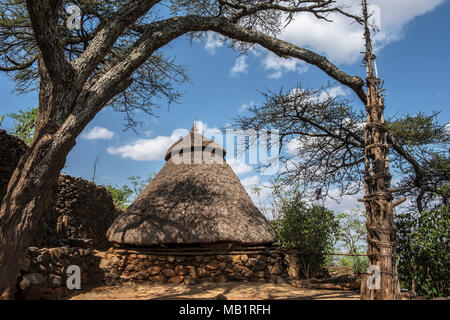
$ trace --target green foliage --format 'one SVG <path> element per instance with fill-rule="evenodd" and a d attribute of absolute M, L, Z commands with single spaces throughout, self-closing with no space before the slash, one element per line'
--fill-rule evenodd
<path fill-rule="evenodd" d="M 148 175 L 146 179 L 141 179 L 141 177 L 137 176 L 132 176 L 127 178 L 130 182 L 133 196 L 136 198 L 154 178 L 154 174 L 152 173 Z"/>
<path fill-rule="evenodd" d="M 29 108 L 25 110 L 19 110 L 18 113 L 11 113 L 7 115 L 14 120 L 14 127 L 11 133 L 16 136 L 23 140 L 27 145 L 32 145 L 34 138 L 34 129 L 36 117 L 38 112 L 38 108 Z"/>
<path fill-rule="evenodd" d="M 447 204 L 422 213 L 415 216 L 411 214 L 405 214 L 401 215 L 397 218 L 398 234 L 398 241 L 399 263 L 398 268 L 400 279 L 402 286 L 411 290 L 418 295 L 441 296 L 450 296 L 450 252 L 449 248 L 450 214 L 450 205 Z"/>
<path fill-rule="evenodd" d="M 0 126 L 1 126 L 5 116 L 3 115 L 1 115 L 0 118 Z"/>
<path fill-rule="evenodd" d="M 347 252 L 352 253 L 357 253 L 361 251 L 365 251 L 366 247 L 365 242 L 367 234 L 365 224 L 365 212 L 361 208 L 357 207 L 357 208 L 352 209 L 350 213 L 339 213 L 335 216 L 339 221 L 339 235 L 338 239 L 343 242 L 343 246 Z"/>
<path fill-rule="evenodd" d="M 387 122 L 388 130 L 396 137 L 397 141 L 403 145 L 414 146 L 420 146 L 430 144 L 438 143 L 444 140 L 448 140 L 445 131 L 445 127 L 436 122 L 438 113 L 434 112 L 433 114 L 427 115 L 423 113 L 419 113 L 414 115 L 408 115 L 391 122 Z"/>
<path fill-rule="evenodd" d="M 359 275 L 366 272 L 368 265 L 368 257 L 366 256 L 344 256 L 339 260 L 339 264 L 344 267 L 351 269 L 352 272 Z"/>
<path fill-rule="evenodd" d="M 321 206 L 313 205 L 307 205 L 302 199 L 300 194 L 296 194 L 291 197 L 284 199 L 280 218 L 272 223 L 278 235 L 279 243 L 282 247 L 295 249 L 300 252 L 299 256 L 300 270 L 301 274 L 306 277 L 313 277 L 320 271 L 324 264 L 325 260 L 323 253 L 330 252 L 333 247 L 338 230 L 338 223 L 335 218 L 333 211 Z"/>
<path fill-rule="evenodd" d="M 148 175 L 146 179 L 142 179 L 138 176 L 132 176 L 127 178 L 130 182 L 131 186 L 127 185 L 119 186 L 115 185 L 115 186 L 109 184 L 104 186 L 110 193 L 113 199 L 114 203 L 117 207 L 122 209 L 126 209 L 151 181 L 155 175 L 153 173 Z"/>
<path fill-rule="evenodd" d="M 114 186 L 108 184 L 104 186 L 109 192 L 111 194 L 114 203 L 118 208 L 125 209 L 129 206 L 129 199 L 133 192 L 129 187 L 125 185 L 121 187 L 117 186 L 118 185 Z"/>

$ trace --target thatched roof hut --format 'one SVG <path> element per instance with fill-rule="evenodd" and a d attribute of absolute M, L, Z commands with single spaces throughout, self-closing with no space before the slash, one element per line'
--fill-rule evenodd
<path fill-rule="evenodd" d="M 176 244 L 208 244 L 228 242 L 250 245 L 270 244 L 276 240 L 275 234 L 268 221 L 253 203 L 230 166 L 224 160 L 225 150 L 218 144 L 197 133 L 194 125 L 190 133 L 171 147 L 166 154 L 166 164 L 129 208 L 116 219 L 107 232 L 108 240 L 119 244 L 137 246 L 154 246 Z"/>

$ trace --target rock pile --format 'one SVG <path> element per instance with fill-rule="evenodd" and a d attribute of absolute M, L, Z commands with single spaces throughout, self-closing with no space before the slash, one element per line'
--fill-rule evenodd
<path fill-rule="evenodd" d="M 106 235 L 107 230 L 119 213 L 115 207 L 111 196 L 104 187 L 96 185 L 86 180 L 65 175 L 61 175 L 58 180 L 57 195 L 53 208 L 43 216 L 33 240 L 32 245 L 39 247 L 54 247 L 68 244 L 74 246 L 84 246 L 86 242 L 95 248 L 105 248 L 109 247 Z M 0 130 L 0 200 L 6 193 L 8 183 L 18 162 L 27 149 L 25 143 L 15 136 L 7 134 L 5 130 Z"/>
<path fill-rule="evenodd" d="M 106 238 L 106 231 L 120 212 L 115 207 L 111 196 L 104 187 L 98 186 L 93 183 L 80 178 L 77 178 L 66 175 L 60 175 L 58 183 L 58 192 L 57 199 L 54 210 L 48 212 L 46 216 L 42 218 L 39 229 L 41 231 L 35 236 L 34 244 L 39 247 L 60 245 L 62 241 L 69 245 L 82 246 L 87 242 L 92 247 L 105 249 L 110 246 Z"/>
<path fill-rule="evenodd" d="M 283 252 L 275 250 L 268 251 L 264 253 L 256 253 L 230 252 L 226 254 L 179 253 L 169 254 L 161 254 L 157 252 L 128 250 L 129 249 L 110 248 L 100 263 L 100 268 L 105 272 L 105 279 L 112 281 L 145 280 L 150 282 L 180 284 L 178 283 L 193 284 L 207 282 L 250 281 L 271 281 L 275 283 L 285 283 L 289 277 L 287 261 Z"/>
<path fill-rule="evenodd" d="M 67 274 L 67 266 L 76 265 L 80 267 L 82 285 L 93 284 L 103 279 L 103 274 L 98 268 L 101 259 L 96 256 L 91 248 L 104 249 L 110 247 L 106 237 L 106 231 L 120 212 L 115 207 L 111 196 L 104 187 L 98 186 L 86 180 L 65 175 L 60 175 L 57 186 L 57 195 L 53 201 L 52 209 L 44 213 L 33 239 L 32 244 L 22 262 L 20 275 L 17 281 L 17 299 L 59 299 L 70 293 L 66 286 Z M 21 157 L 27 150 L 25 143 L 16 137 L 8 134 L 4 130 L 0 130 L 0 203 L 6 193 L 8 183 Z"/>

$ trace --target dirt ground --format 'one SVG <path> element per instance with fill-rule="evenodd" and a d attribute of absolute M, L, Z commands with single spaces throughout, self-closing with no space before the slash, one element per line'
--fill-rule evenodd
<path fill-rule="evenodd" d="M 216 299 L 218 295 L 223 295 L 229 300 L 254 300 L 277 299 L 310 300 L 359 300 L 359 294 L 354 291 L 312 289 L 296 288 L 287 284 L 252 283 L 228 282 L 226 283 L 207 283 L 195 285 L 183 285 L 136 283 L 127 283 L 116 286 L 103 286 L 72 295 L 67 299 L 74 300 L 147 300 L 158 299 L 162 300 L 185 299 Z"/>

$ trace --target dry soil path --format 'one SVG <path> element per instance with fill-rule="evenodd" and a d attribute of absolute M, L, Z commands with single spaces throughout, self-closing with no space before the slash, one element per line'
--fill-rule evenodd
<path fill-rule="evenodd" d="M 235 300 L 239 299 L 250 300 L 278 299 L 339 300 L 355 300 L 359 299 L 359 294 L 354 291 L 323 290 L 296 288 L 286 284 L 254 283 L 234 283 L 210 283 L 194 285 L 174 285 L 166 284 L 162 285 L 143 283 L 128 283 L 118 286 L 105 286 L 94 288 L 88 291 L 72 295 L 69 299 L 74 300 L 139 300 L 162 299 L 166 300 L 177 299 L 214 299 L 219 295 L 225 295 L 228 300 Z"/>

